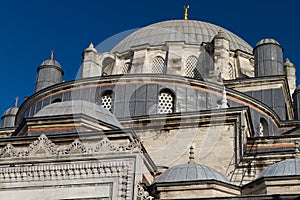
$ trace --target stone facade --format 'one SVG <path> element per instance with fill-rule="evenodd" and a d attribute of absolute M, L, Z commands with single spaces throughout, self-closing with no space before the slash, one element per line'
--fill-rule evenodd
<path fill-rule="evenodd" d="M 300 163 L 299 158 L 300 92 L 296 86 L 295 67 L 288 59 L 284 64 L 282 48 L 276 40 L 270 38 L 261 40 L 254 49 L 238 36 L 223 28 L 204 22 L 192 20 L 170 20 L 147 26 L 131 34 L 118 43 L 110 52 L 100 52 L 91 44 L 82 52 L 82 63 L 77 80 L 62 82 L 63 69 L 52 55 L 38 67 L 37 90 L 18 107 L 18 103 L 3 114 L 0 132 L 0 199 L 134 199 L 141 200 L 164 199 L 251 199 L 295 198 L 299 197 Z M 267 52 L 273 52 L 273 57 Z"/>

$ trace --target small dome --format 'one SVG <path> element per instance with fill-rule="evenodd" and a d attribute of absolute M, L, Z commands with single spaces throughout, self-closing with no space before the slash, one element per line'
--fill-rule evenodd
<path fill-rule="evenodd" d="M 229 183 L 229 182 L 225 176 L 213 169 L 209 167 L 202 165 L 194 163 L 189 163 L 187 164 L 183 164 L 175 166 L 167 170 L 161 174 L 155 182 L 157 183 L 174 182 L 179 182 L 196 181 L 215 180 L 227 183 Z"/>
<path fill-rule="evenodd" d="M 281 46 L 278 41 L 274 40 L 276 39 L 268 38 L 267 38 L 260 40 L 256 45 L 256 47 L 264 44 L 274 44 L 280 46 Z"/>
<path fill-rule="evenodd" d="M 209 23 L 200 21 L 192 20 L 170 20 L 153 24 L 142 28 L 134 32 L 118 43 L 112 50 L 112 52 L 123 52 L 128 50 L 132 47 L 141 45 L 148 44 L 152 46 L 157 45 L 163 45 L 167 42 L 172 41 L 180 42 L 184 42 L 187 44 L 194 44 L 199 45 L 205 42 L 211 42 L 212 40 L 220 30 L 224 33 L 224 36 L 229 39 L 230 43 L 230 50 L 236 50 L 238 49 L 252 54 L 252 47 L 246 42 L 238 36 L 231 32 L 219 26 Z"/>
<path fill-rule="evenodd" d="M 4 113 L 2 117 L 2 118 L 6 116 L 16 116 L 16 115 L 18 111 L 18 107 L 10 107 L 12 108 L 8 108 Z"/>
<path fill-rule="evenodd" d="M 44 61 L 43 61 L 41 65 L 42 66 L 56 66 L 60 68 L 61 68 L 61 66 L 59 62 L 53 59 L 48 59 Z"/>
<path fill-rule="evenodd" d="M 270 177 L 287 176 L 300 175 L 300 160 L 298 159 L 288 159 L 274 164 L 266 168 L 258 177 L 259 178 L 266 177 Z"/>
<path fill-rule="evenodd" d="M 33 117 L 52 116 L 62 115 L 79 114 L 84 114 L 91 117 L 104 122 L 121 128 L 122 127 L 120 123 L 113 114 L 106 109 L 99 105 L 86 101 L 79 100 L 75 100 L 73 101 L 69 101 L 53 103 L 44 107 L 38 112 Z"/>
<path fill-rule="evenodd" d="M 44 60 L 41 64 L 40 66 L 55 66 L 61 68 L 61 66 L 59 62 L 54 59 L 54 51 L 51 51 L 50 58 L 51 59 Z"/>
<path fill-rule="evenodd" d="M 5 128 L 8 127 L 14 127 L 15 125 L 15 118 L 18 111 L 18 107 L 16 106 L 14 107 L 8 108 L 3 114 L 1 118 L 2 122 L 2 125 L 1 126 Z"/>

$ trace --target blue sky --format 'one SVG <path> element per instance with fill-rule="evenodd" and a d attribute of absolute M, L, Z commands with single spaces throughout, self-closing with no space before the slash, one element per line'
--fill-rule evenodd
<path fill-rule="evenodd" d="M 1 82 L 0 114 L 13 105 L 15 96 L 20 96 L 20 104 L 25 96 L 29 96 L 33 93 L 36 75 L 36 70 L 43 60 L 48 59 L 51 49 L 55 49 L 55 57 L 63 67 L 65 74 L 63 79 L 66 81 L 74 79 L 80 66 L 82 51 L 92 42 L 96 45 L 114 35 L 124 31 L 142 27 L 156 22 L 173 19 L 182 19 L 184 4 L 190 4 L 189 19 L 205 21 L 224 27 L 238 35 L 253 46 L 262 38 L 271 37 L 277 39 L 284 49 L 284 58 L 289 58 L 295 65 L 300 67 L 300 38 L 299 34 L 300 4 L 295 0 L 282 1 L 278 0 L 254 0 L 250 1 L 218 0 L 213 1 L 193 0 L 160 0 L 142 1 L 133 0 L 129 1 L 71 0 L 38 0 L 12 1 L 0 1 L 0 23 L 1 27 L 0 38 Z M 297 72 L 300 78 L 300 68 Z"/>

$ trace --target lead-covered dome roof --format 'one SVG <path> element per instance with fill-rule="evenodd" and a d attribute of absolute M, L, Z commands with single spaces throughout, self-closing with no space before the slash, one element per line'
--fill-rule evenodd
<path fill-rule="evenodd" d="M 16 116 L 16 115 L 18 111 L 18 107 L 15 106 L 15 107 L 8 108 L 3 114 L 2 118 L 6 116 Z"/>
<path fill-rule="evenodd" d="M 300 175 L 300 160 L 298 159 L 288 159 L 274 164 L 266 168 L 258 177 L 259 178 L 266 177 L 270 177 L 287 176 L 291 176 Z"/>
<path fill-rule="evenodd" d="M 246 52 L 252 54 L 252 47 L 246 42 L 238 36 L 231 32 L 219 26 L 209 23 L 200 21 L 192 20 L 171 20 L 169 21 L 165 21 L 153 24 L 140 29 L 134 32 L 118 43 L 112 50 L 112 52 L 123 52 L 130 49 L 132 47 L 144 44 L 155 45 L 162 45 L 169 41 L 182 41 L 188 44 L 200 44 L 204 42 L 211 42 L 215 35 L 220 31 L 224 32 L 230 42 L 230 50 L 236 50 L 238 49 Z"/>
<path fill-rule="evenodd" d="M 161 174 L 155 182 L 158 183 L 182 182 L 195 181 L 199 181 L 214 180 L 229 183 L 229 182 L 225 176 L 213 169 L 209 167 L 199 164 L 193 163 L 189 163 L 187 164 L 183 164 L 172 167 Z"/>
<path fill-rule="evenodd" d="M 112 113 L 100 105 L 86 101 L 80 100 L 72 100 L 74 101 L 57 102 L 46 106 L 34 115 L 35 117 L 52 116 L 62 115 L 79 114 L 84 114 L 106 123 L 113 125 L 117 127 L 122 127 L 120 123 Z"/>

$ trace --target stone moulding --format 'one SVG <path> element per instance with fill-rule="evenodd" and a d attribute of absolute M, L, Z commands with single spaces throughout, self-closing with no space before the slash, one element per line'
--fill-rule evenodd
<path fill-rule="evenodd" d="M 109 139 L 105 137 L 98 142 L 92 144 L 84 143 L 78 139 L 74 141 L 66 147 L 62 147 L 53 143 L 52 141 L 48 139 L 46 135 L 42 134 L 33 142 L 28 146 L 26 150 L 20 150 L 16 148 L 11 144 L 7 144 L 0 152 L 0 158 L 7 158 L 11 157 L 15 158 L 22 157 L 33 157 L 39 154 L 49 156 L 60 156 L 72 154 L 89 154 L 105 152 L 105 153 L 110 152 L 127 152 L 131 153 L 134 152 L 138 152 L 143 153 L 141 142 L 137 140 L 132 141 L 125 145 L 120 145 L 112 143 Z"/>
<path fill-rule="evenodd" d="M 44 184 L 48 181 L 58 181 L 80 179 L 94 179 L 101 180 L 101 178 L 113 178 L 117 181 L 115 187 L 117 187 L 118 193 L 118 199 L 131 199 L 131 183 L 134 178 L 134 173 L 132 169 L 134 168 L 134 160 L 128 160 L 122 161 L 112 160 L 112 161 L 80 163 L 76 162 L 72 163 L 48 164 L 30 165 L 24 166 L 4 167 L 0 167 L 0 181 L 2 184 L 9 184 L 11 188 L 13 183 L 27 182 L 28 186 L 26 187 L 31 187 L 30 182 L 42 181 Z"/>

